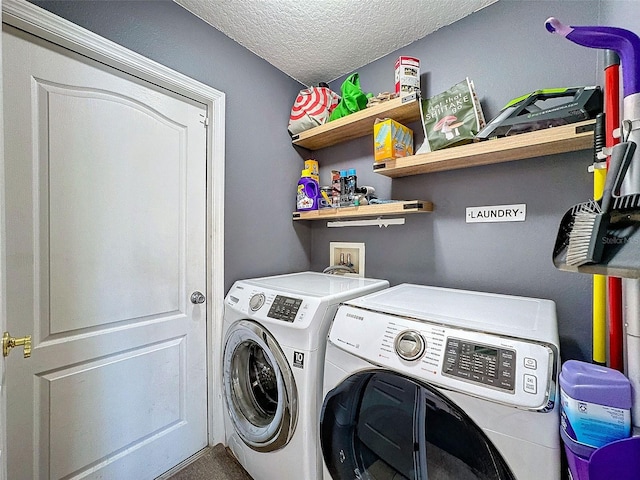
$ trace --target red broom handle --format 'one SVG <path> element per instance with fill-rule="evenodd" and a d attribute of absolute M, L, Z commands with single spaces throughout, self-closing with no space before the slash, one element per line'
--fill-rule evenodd
<path fill-rule="evenodd" d="M 609 367 L 620 371 L 624 370 L 623 347 L 622 293 L 622 282 L 620 278 L 608 277 L 609 348 Z M 619 138 L 614 138 L 613 133 L 620 125 L 619 65 L 619 59 L 614 52 L 607 51 L 607 59 L 612 58 L 605 70 L 605 122 L 606 146 L 610 148 L 620 142 Z M 607 168 L 609 161 L 609 156 L 607 160 Z"/>
<path fill-rule="evenodd" d="M 606 147 L 612 147 L 620 142 L 619 138 L 615 138 L 613 135 L 614 130 L 620 127 L 620 106 L 619 83 L 619 64 L 613 64 L 605 67 L 605 109 Z M 609 165 L 609 157 L 607 157 L 607 168 Z"/>

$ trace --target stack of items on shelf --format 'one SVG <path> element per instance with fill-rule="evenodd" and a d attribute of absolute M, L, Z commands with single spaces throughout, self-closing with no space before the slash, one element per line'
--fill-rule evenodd
<path fill-rule="evenodd" d="M 358 187 L 356 169 L 340 170 L 332 170 L 331 186 L 319 187 L 319 170 L 317 161 L 310 159 L 305 161 L 305 165 L 298 183 L 296 197 L 296 211 L 309 211 L 321 208 L 333 208 L 366 205 L 375 197 L 375 188 L 368 186 Z"/>
<path fill-rule="evenodd" d="M 334 208 L 367 205 L 371 200 L 375 198 L 375 188 L 368 186 L 357 186 L 357 177 L 355 168 L 346 170 L 331 170 L 331 186 L 332 200 L 329 206 Z"/>
<path fill-rule="evenodd" d="M 395 93 L 385 92 L 374 95 L 363 91 L 360 85 L 360 78 L 357 72 L 349 75 L 341 85 L 341 96 L 331 90 L 326 83 L 320 83 L 318 87 L 311 87 L 301 90 L 295 100 L 290 115 L 288 130 L 291 136 L 332 121 L 411 92 L 420 92 L 420 62 L 418 58 L 401 56 L 396 62 L 395 69 Z"/>

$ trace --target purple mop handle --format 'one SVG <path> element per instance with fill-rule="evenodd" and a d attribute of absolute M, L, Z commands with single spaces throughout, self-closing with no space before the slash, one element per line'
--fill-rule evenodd
<path fill-rule="evenodd" d="M 545 22 L 545 27 L 549 32 L 561 35 L 575 43 L 586 47 L 602 49 L 609 49 L 614 51 L 620 56 L 622 67 L 624 97 L 640 92 L 640 39 L 635 33 L 621 28 L 601 26 L 568 26 L 563 24 L 558 20 L 552 17 Z"/>

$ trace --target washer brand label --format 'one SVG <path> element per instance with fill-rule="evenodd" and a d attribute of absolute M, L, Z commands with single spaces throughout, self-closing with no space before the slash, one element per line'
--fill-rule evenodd
<path fill-rule="evenodd" d="M 351 318 L 362 321 L 364 320 L 364 317 L 350 313 L 348 313 L 347 312 L 346 317 Z"/>
<path fill-rule="evenodd" d="M 302 352 L 298 352 L 294 351 L 293 360 L 293 366 L 296 367 L 300 368 L 304 368 L 304 353 Z"/>

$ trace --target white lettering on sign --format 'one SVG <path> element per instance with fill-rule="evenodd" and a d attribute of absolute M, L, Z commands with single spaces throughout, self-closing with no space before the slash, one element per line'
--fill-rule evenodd
<path fill-rule="evenodd" d="M 477 207 L 466 207 L 466 223 L 479 223 L 502 222 L 518 222 L 525 221 L 526 217 L 526 204 L 516 204 L 512 205 L 485 206 Z"/>

